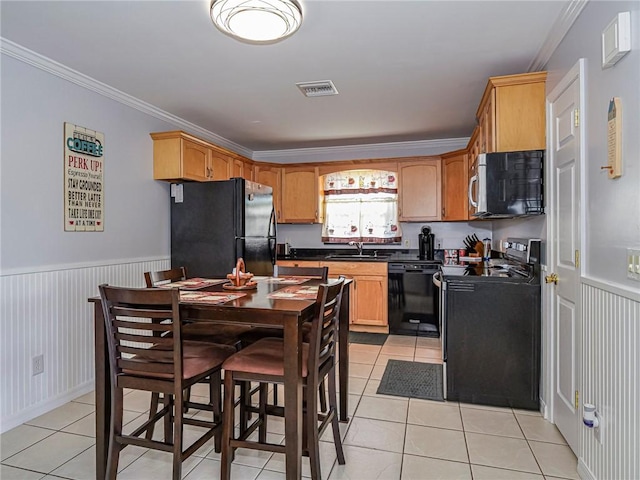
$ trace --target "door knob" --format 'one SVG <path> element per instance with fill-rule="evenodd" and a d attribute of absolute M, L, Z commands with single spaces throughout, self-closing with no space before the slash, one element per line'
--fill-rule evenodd
<path fill-rule="evenodd" d="M 545 282 L 548 283 L 554 283 L 556 286 L 558 282 L 558 276 L 556 273 L 552 273 L 552 274 L 546 276 L 545 278 Z"/>

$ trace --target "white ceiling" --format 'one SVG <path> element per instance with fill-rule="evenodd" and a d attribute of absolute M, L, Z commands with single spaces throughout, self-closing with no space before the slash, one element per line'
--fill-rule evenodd
<path fill-rule="evenodd" d="M 456 1 L 400 0 L 374 1 L 302 0 L 304 21 L 297 34 L 277 44 L 257 46 L 240 43 L 220 33 L 210 22 L 208 1 L 1 1 L 0 36 L 253 151 L 262 151 L 457 138 L 471 135 L 475 112 L 489 76 L 520 73 L 539 67 L 541 51 L 572 2 L 568 1 Z M 335 97 L 305 98 L 295 85 L 297 81 L 333 80 L 340 94 Z"/>

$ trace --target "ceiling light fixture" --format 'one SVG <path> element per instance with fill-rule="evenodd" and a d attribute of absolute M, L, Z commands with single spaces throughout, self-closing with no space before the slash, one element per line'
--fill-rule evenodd
<path fill-rule="evenodd" d="M 289 36 L 299 29 L 302 19 L 302 10 L 297 0 L 212 0 L 210 13 L 215 26 L 224 33 L 244 42 L 260 44 L 273 43 Z"/>

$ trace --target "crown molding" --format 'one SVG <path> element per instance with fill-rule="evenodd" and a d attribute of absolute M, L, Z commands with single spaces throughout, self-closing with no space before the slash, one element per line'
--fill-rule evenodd
<path fill-rule="evenodd" d="M 246 148 L 227 139 L 183 119 L 158 108 L 88 76 L 74 70 L 0 36 L 0 53 L 4 54 L 82 87 L 149 115 L 172 124 L 178 128 L 242 155 L 251 158 L 253 152 Z"/>
<path fill-rule="evenodd" d="M 570 29 L 588 2 L 590 0 L 571 0 L 566 5 L 561 13 L 554 23 L 544 43 L 530 64 L 528 70 L 529 72 L 540 71 L 544 69 L 547 63 L 558 46 Z"/>
<path fill-rule="evenodd" d="M 292 149 L 263 151 L 254 151 L 252 160 L 279 163 L 301 163 L 321 161 L 348 160 L 367 158 L 389 158 L 398 157 L 439 155 L 446 152 L 467 147 L 469 137 L 457 138 L 419 141 L 352 145 L 348 146 L 320 147 Z"/>
<path fill-rule="evenodd" d="M 262 151 L 253 151 L 236 143 L 112 87 L 0 36 L 0 53 L 16 59 L 39 69 L 149 115 L 174 125 L 178 128 L 220 146 L 257 161 L 267 161 L 277 163 L 300 163 L 318 161 L 347 160 L 366 158 L 389 158 L 405 156 L 421 156 L 436 155 L 466 147 L 469 137 L 405 142 L 398 142 L 327 147 L 319 147 Z"/>

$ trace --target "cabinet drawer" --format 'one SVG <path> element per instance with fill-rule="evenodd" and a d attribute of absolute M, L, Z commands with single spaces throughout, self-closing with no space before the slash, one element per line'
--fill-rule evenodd
<path fill-rule="evenodd" d="M 323 266 L 329 266 L 329 276 L 337 276 L 342 274 L 350 276 L 357 275 L 380 275 L 387 276 L 387 262 L 326 262 L 318 262 Z"/>
<path fill-rule="evenodd" d="M 277 260 L 276 264 L 280 266 L 293 267 L 317 267 L 321 266 L 319 261 L 294 260 Z"/>

